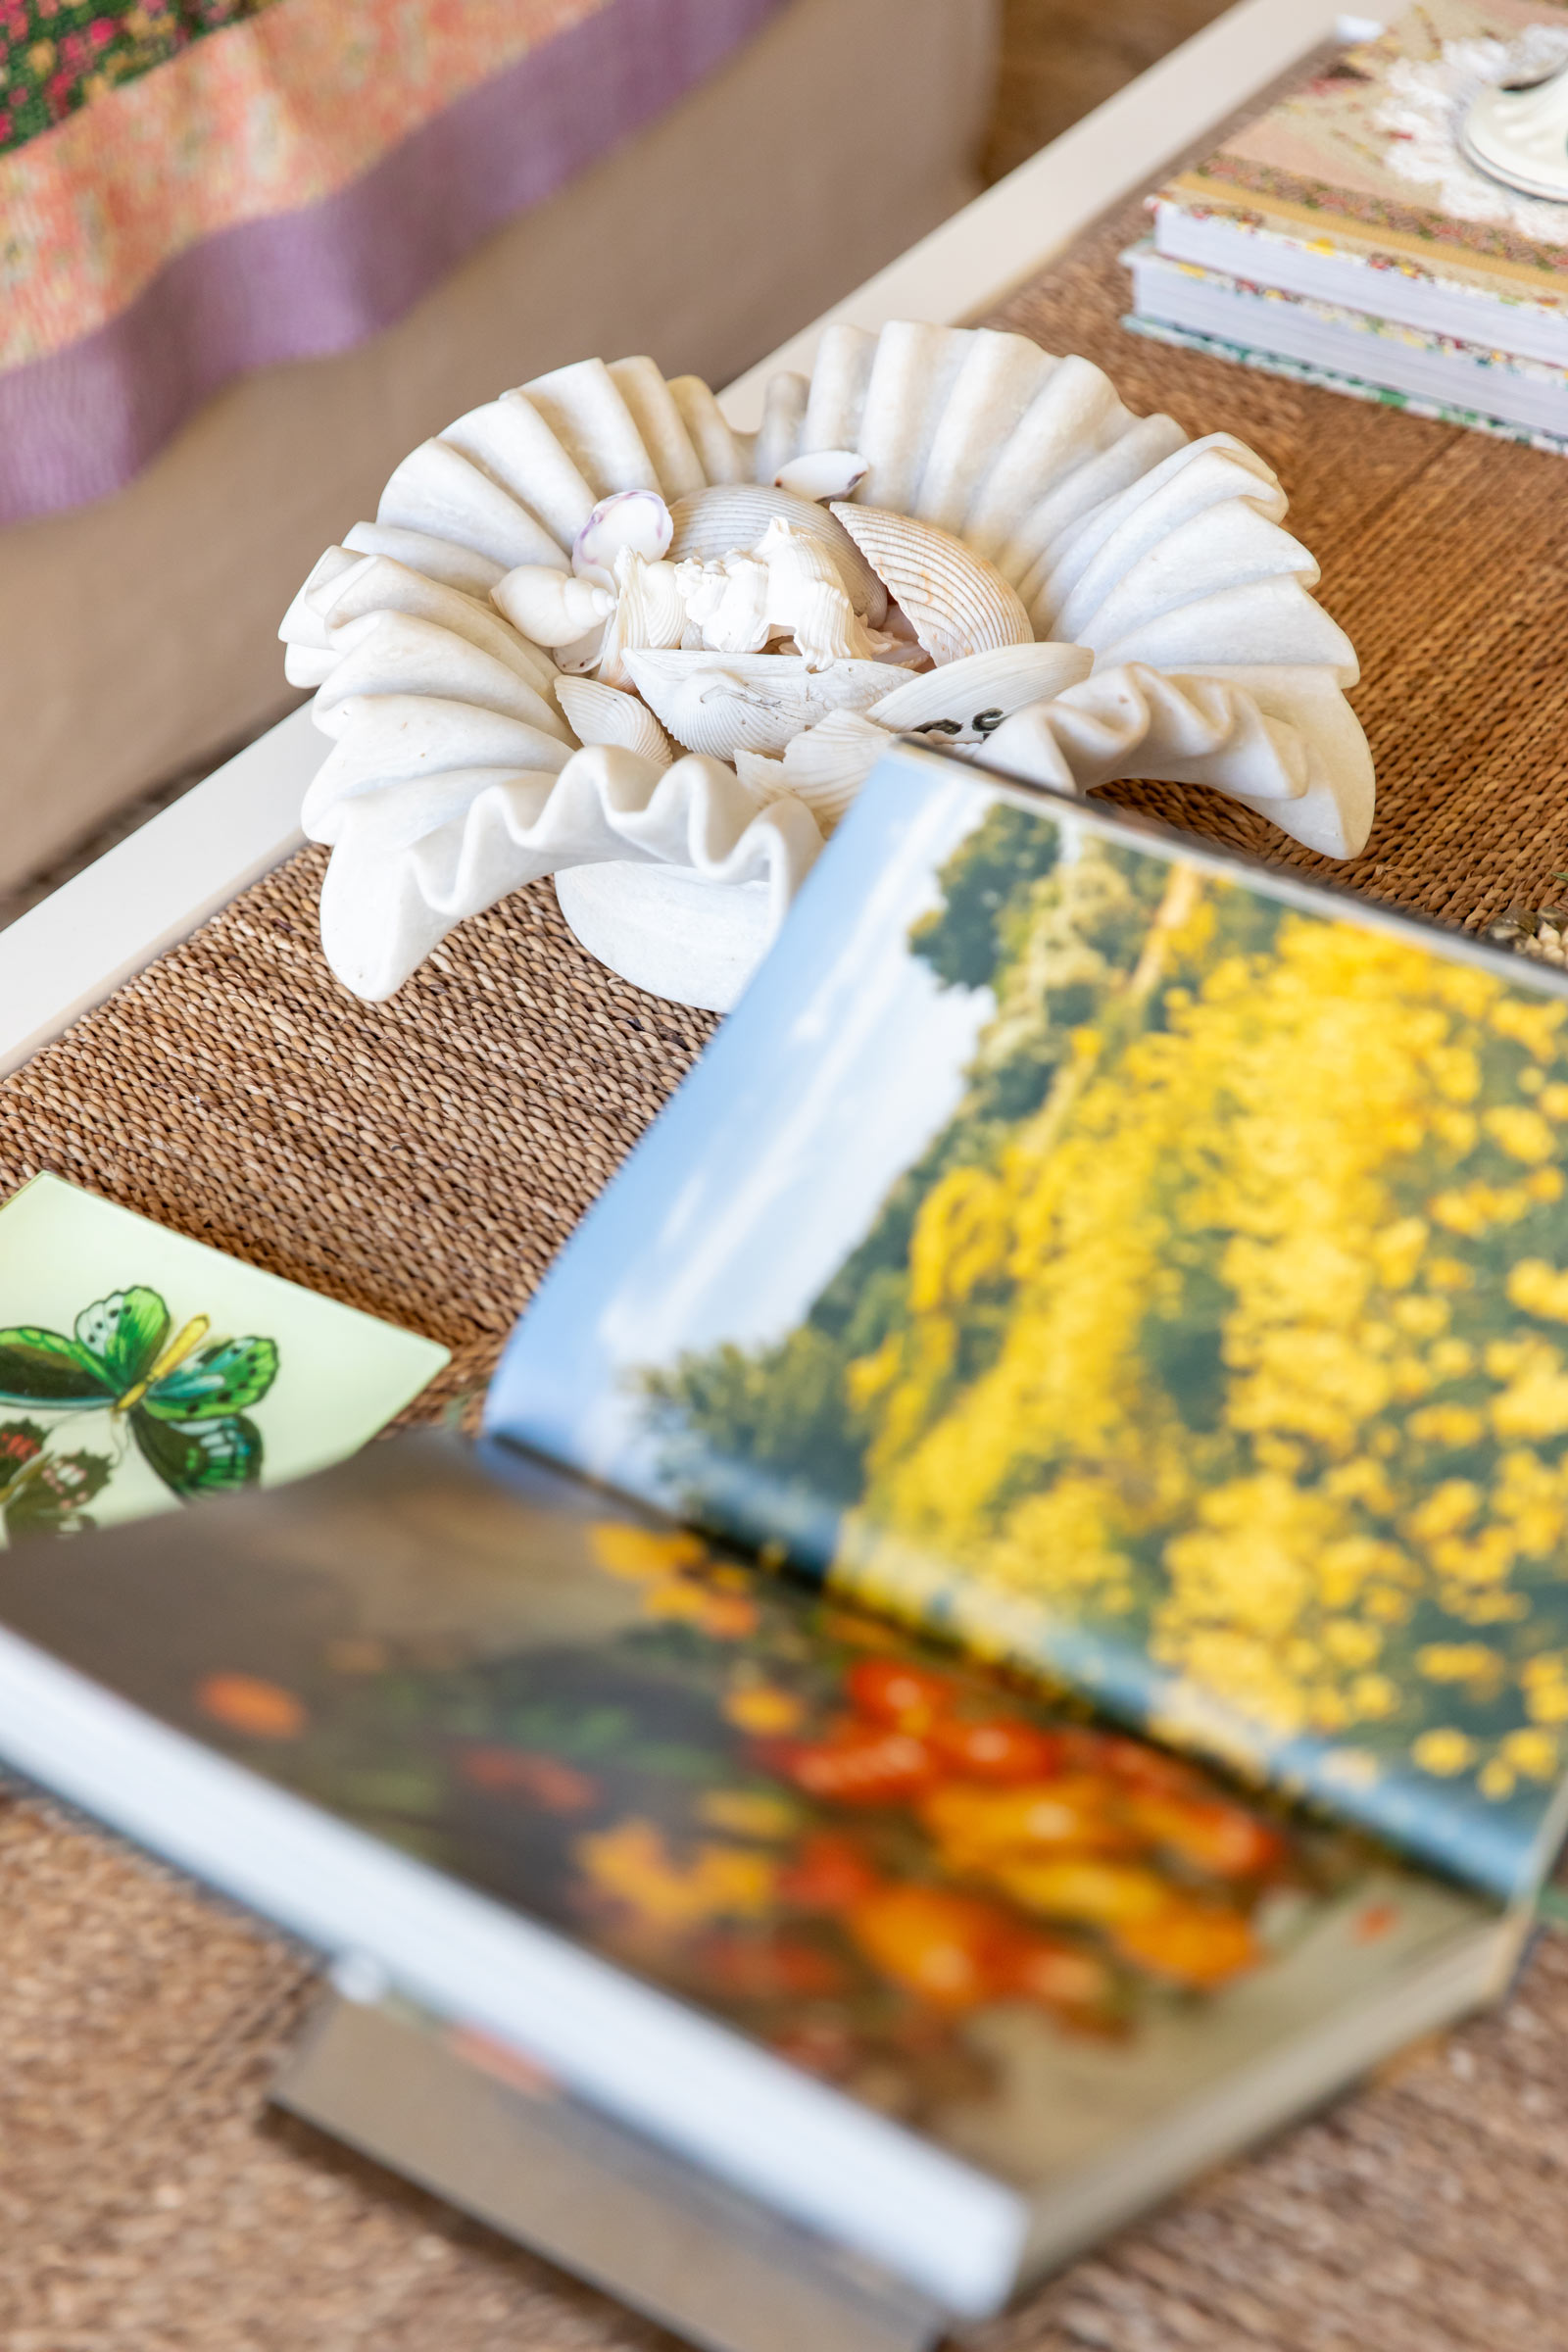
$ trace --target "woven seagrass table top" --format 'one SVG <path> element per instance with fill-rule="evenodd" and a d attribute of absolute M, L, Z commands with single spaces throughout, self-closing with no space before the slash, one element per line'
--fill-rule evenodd
<path fill-rule="evenodd" d="M 390 1005 L 363 1007 L 331 983 L 315 939 L 319 854 L 308 851 L 257 886 L 0 1088 L 0 1195 L 45 1168 L 288 1277 L 446 1341 L 455 1362 L 427 1411 L 483 1383 L 511 1323 L 569 1228 L 702 1048 L 711 1020 L 645 998 L 593 965 L 566 934 L 546 884 L 456 933 Z M 0 1805 L 0 2352 L 348 2352 L 648 2349 L 668 2339 L 472 2225 L 264 2109 L 269 2073 L 311 1988 L 299 1955 L 109 1841 L 22 1801 Z M 995 320 L 1105 365 L 1134 409 L 1167 408 L 1193 432 L 1234 428 L 1273 463 L 1292 496 L 1292 526 L 1323 561 L 1322 599 L 1357 644 L 1366 677 L 1355 698 L 1379 764 L 1379 819 L 1366 855 L 1336 879 L 1468 924 L 1545 897 L 1568 858 L 1568 476 L 1559 460 L 1135 340 L 1118 325 L 1127 281 L 1115 258 L 1141 225 L 1133 210 L 1088 238 Z M 1262 2152 L 1208 2179 L 982 2333 L 990 2352 L 1541 2352 L 1568 2328 L 1568 1940 L 1546 1937 L 1513 2000 Z M 1147 785 L 1117 797 L 1307 868 L 1319 866 L 1242 810 L 1200 793 Z"/>

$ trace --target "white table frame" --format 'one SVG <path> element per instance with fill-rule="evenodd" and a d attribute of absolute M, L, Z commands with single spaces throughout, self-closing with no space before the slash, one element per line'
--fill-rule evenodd
<path fill-rule="evenodd" d="M 1330 0 L 1243 0 L 1098 109 L 728 389 L 722 403 L 736 426 L 756 425 L 766 378 L 779 368 L 808 368 L 823 328 L 842 318 L 874 330 L 896 317 L 955 324 L 992 310 L 1086 227 L 1325 38 L 1363 39 L 1382 28 L 1371 20 L 1344 17 Z M 326 749 L 306 705 L 0 933 L 0 1077 L 11 1072 L 302 845 L 299 815 L 303 794 Z"/>

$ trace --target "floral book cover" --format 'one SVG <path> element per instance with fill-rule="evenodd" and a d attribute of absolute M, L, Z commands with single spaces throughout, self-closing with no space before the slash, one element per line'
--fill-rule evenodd
<path fill-rule="evenodd" d="M 824 1581 L 830 1593 L 1033 1675 L 1195 1761 L 1170 1768 L 1182 1803 L 1218 1804 L 1195 1760 L 1317 1805 L 1410 1856 L 1505 1900 L 1527 1895 L 1551 1856 L 1568 1740 L 1568 1211 L 1560 1143 L 1568 1116 L 1568 991 L 1543 968 L 1098 810 L 984 783 L 956 763 L 908 753 L 886 764 L 849 817 L 738 1011 L 573 1239 L 514 1335 L 489 1396 L 490 1431 Z M 843 1691 L 795 1711 L 788 1680 L 760 1670 L 753 1734 L 797 1756 L 767 1800 L 821 1803 L 831 1778 L 908 1762 L 918 1830 L 1051 1921 L 1102 1896 L 1044 1893 L 1055 1863 L 1005 1829 L 1007 1773 L 957 1775 L 936 1697 L 878 1711 L 847 1654 Z M 1090 1741 L 1072 1786 L 1113 1825 L 1067 1844 L 1100 1889 L 1143 1885 L 1176 1850 L 1124 1811 L 1114 1771 Z M 674 1579 L 646 1588 L 649 1608 L 725 1615 Z M 1210 1925 L 1228 1872 L 1188 1853 Z M 626 1866 L 659 1875 L 666 1850 L 622 1833 Z M 1108 1929 L 1121 1970 L 1138 1939 L 1129 1915 Z"/>
<path fill-rule="evenodd" d="M 1334 246 L 1351 257 L 1480 286 L 1494 296 L 1561 310 L 1568 302 L 1568 205 L 1520 194 L 1481 174 L 1460 152 L 1459 129 L 1471 101 L 1489 84 L 1539 80 L 1568 62 L 1568 9 L 1554 0 L 1421 0 L 1376 39 L 1340 52 L 1260 117 L 1230 135 L 1216 153 L 1167 183 L 1156 200 L 1196 212 L 1216 211 L 1262 231 Z M 1259 277 L 1268 278 L 1267 256 L 1259 254 Z"/>

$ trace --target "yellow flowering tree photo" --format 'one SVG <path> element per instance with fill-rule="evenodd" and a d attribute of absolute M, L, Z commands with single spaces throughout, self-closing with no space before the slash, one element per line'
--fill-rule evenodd
<path fill-rule="evenodd" d="M 1485 1810 L 1539 1800 L 1568 1754 L 1568 1225 L 1559 1143 L 1568 1115 L 1568 1006 L 1480 963 L 1436 956 L 1405 934 L 1324 918 L 1084 831 L 1051 861 L 1020 871 L 1014 836 L 1034 819 L 1003 805 L 949 864 L 943 906 L 909 941 L 950 986 L 990 985 L 995 1002 L 960 1108 L 795 1333 L 767 1350 L 720 1349 L 647 1380 L 653 1418 L 700 1500 L 705 1460 L 760 1448 L 784 1474 L 834 1484 L 838 1574 L 888 1606 L 952 1621 L 984 1645 L 1082 1663 L 1074 1640 L 1140 1662 L 1155 1728 L 1242 1765 L 1307 1755 L 1342 1788 L 1438 1780 Z"/>

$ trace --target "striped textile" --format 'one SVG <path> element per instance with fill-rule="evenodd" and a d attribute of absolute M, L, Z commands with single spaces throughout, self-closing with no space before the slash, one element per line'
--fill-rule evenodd
<path fill-rule="evenodd" d="M 0 0 L 0 522 L 76 506 L 123 484 L 214 389 L 251 368 L 343 349 L 389 323 L 487 232 L 554 190 L 681 95 L 780 7 L 784 0 L 143 0 L 95 8 L 54 0 Z"/>

